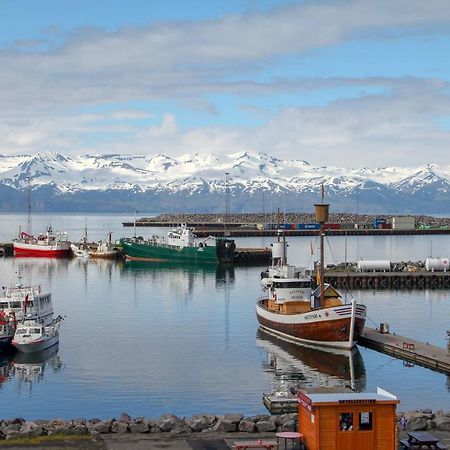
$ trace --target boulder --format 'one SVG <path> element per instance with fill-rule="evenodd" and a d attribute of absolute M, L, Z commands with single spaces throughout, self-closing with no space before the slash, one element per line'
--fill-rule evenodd
<path fill-rule="evenodd" d="M 259 433 L 276 431 L 277 426 L 275 424 L 272 420 L 259 420 L 255 425 L 256 429 Z"/>
<path fill-rule="evenodd" d="M 297 431 L 297 422 L 298 421 L 289 419 L 289 420 L 284 421 L 277 429 L 281 432 L 290 431 Z"/>
<path fill-rule="evenodd" d="M 149 431 L 149 427 L 147 423 L 143 421 L 138 421 L 140 422 L 131 422 L 128 426 L 129 429 L 131 433 L 148 433 Z"/>
<path fill-rule="evenodd" d="M 200 432 L 213 426 L 217 419 L 215 415 L 205 414 L 200 414 L 192 416 L 191 420 L 186 421 L 189 426 L 193 432 Z"/>
<path fill-rule="evenodd" d="M 212 429 L 212 431 L 222 433 L 236 432 L 238 427 L 238 423 L 237 423 L 233 420 L 228 420 L 224 418 L 226 417 L 220 416 L 219 415 L 218 419 Z"/>
<path fill-rule="evenodd" d="M 436 413 L 434 420 L 436 429 L 440 431 L 450 431 L 450 412 L 445 413 L 441 411 L 440 411 Z"/>
<path fill-rule="evenodd" d="M 118 420 L 120 422 L 122 422 L 128 424 L 131 422 L 131 418 L 127 413 L 123 412 L 120 416 Z"/>
<path fill-rule="evenodd" d="M 119 434 L 128 432 L 128 424 L 122 421 L 115 421 L 111 426 L 111 432 L 114 433 L 119 433 Z"/>
<path fill-rule="evenodd" d="M 86 425 L 89 432 L 89 433 L 94 434 L 106 434 L 110 432 L 111 430 L 112 420 L 108 419 L 110 420 L 98 421 L 88 421 L 87 425 Z"/>
<path fill-rule="evenodd" d="M 21 428 L 20 431 L 20 436 L 28 436 L 30 437 L 35 436 L 39 436 L 43 434 L 44 434 L 44 430 L 42 426 L 37 424 L 33 422 L 28 422 L 28 421 L 23 423 Z"/>
<path fill-rule="evenodd" d="M 170 432 L 179 433 L 184 431 L 189 432 L 190 428 L 183 419 L 180 418 L 175 415 L 171 414 L 166 414 L 161 416 L 157 424 L 157 425 L 162 432 Z"/>
<path fill-rule="evenodd" d="M 411 414 L 407 414 L 406 417 L 408 418 L 407 429 L 408 430 L 412 431 L 425 430 L 427 425 L 427 420 L 429 419 L 429 415 L 428 414 L 424 414 L 420 412 L 416 412 Z"/>
<path fill-rule="evenodd" d="M 255 422 L 252 420 L 242 419 L 238 426 L 238 431 L 241 432 L 253 433 L 255 430 Z"/>

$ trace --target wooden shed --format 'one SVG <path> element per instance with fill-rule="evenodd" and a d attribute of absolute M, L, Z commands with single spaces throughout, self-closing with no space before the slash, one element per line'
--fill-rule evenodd
<path fill-rule="evenodd" d="M 395 396 L 379 388 L 376 393 L 339 392 L 331 389 L 326 390 L 318 388 L 309 390 L 300 390 L 298 394 L 299 406 L 299 415 L 298 420 L 299 432 L 303 434 L 303 440 L 308 450 L 393 450 L 397 448 L 396 406 L 400 402 Z"/>

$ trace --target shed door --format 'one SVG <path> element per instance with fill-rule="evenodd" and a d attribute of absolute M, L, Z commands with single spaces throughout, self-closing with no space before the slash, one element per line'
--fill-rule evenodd
<path fill-rule="evenodd" d="M 338 414 L 338 422 L 337 441 L 336 450 L 362 450 L 355 446 L 355 441 L 353 425 L 354 417 L 354 413 L 351 411 L 339 411 Z"/>
<path fill-rule="evenodd" d="M 355 449 L 362 450 L 375 450 L 375 432 L 374 411 L 370 408 L 365 408 L 363 407 L 355 411 Z"/>
<path fill-rule="evenodd" d="M 372 410 L 363 408 L 359 409 L 353 409 L 346 411 L 343 410 L 338 413 L 338 420 L 337 443 L 336 450 L 375 450 L 375 440 L 374 415 Z"/>

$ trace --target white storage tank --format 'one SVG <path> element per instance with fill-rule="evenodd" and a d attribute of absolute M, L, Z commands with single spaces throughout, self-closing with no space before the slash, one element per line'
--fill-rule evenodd
<path fill-rule="evenodd" d="M 428 271 L 448 271 L 449 269 L 449 259 L 447 258 L 427 258 L 425 262 L 425 269 Z"/>
<path fill-rule="evenodd" d="M 357 268 L 359 272 L 371 272 L 380 271 L 384 272 L 392 270 L 391 269 L 391 264 L 389 260 L 360 260 L 359 262 L 358 260 Z"/>

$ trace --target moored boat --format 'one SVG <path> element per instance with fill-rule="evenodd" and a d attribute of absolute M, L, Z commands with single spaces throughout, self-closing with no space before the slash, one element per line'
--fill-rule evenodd
<path fill-rule="evenodd" d="M 164 237 L 154 236 L 146 240 L 142 238 L 126 238 L 119 240 L 127 259 L 142 260 L 165 261 L 181 261 L 203 263 L 232 263 L 234 258 L 235 245 L 234 240 L 210 237 L 196 242 L 193 230 L 185 225 L 184 225 L 170 231 L 167 235 L 167 242 Z"/>
<path fill-rule="evenodd" d="M 70 256 L 71 251 L 67 233 L 54 233 L 52 227 L 48 227 L 45 234 L 41 234 L 36 237 L 24 232 L 20 233 L 19 238 L 13 240 L 13 250 L 15 256 L 38 257 L 65 257 Z"/>
<path fill-rule="evenodd" d="M 352 301 L 349 305 L 343 302 L 339 293 L 333 286 L 324 283 L 323 269 L 324 265 L 323 247 L 324 225 L 328 217 L 328 205 L 322 204 L 316 206 L 316 218 L 321 225 L 320 232 L 321 243 L 320 276 L 320 283 L 318 288 L 313 291 L 311 277 L 304 268 L 298 268 L 287 263 L 287 246 L 285 237 L 272 245 L 272 266 L 263 275 L 261 282 L 268 294 L 257 300 L 256 310 L 257 318 L 262 328 L 284 339 L 294 342 L 348 349 L 352 348 L 356 343 L 364 327 L 366 315 L 366 306 Z"/>
<path fill-rule="evenodd" d="M 63 317 L 59 316 L 48 325 L 44 325 L 40 319 L 27 319 L 18 324 L 14 337 L 11 344 L 19 351 L 25 353 L 30 353 L 42 351 L 55 345 L 59 342 L 59 325 Z"/>
<path fill-rule="evenodd" d="M 39 318 L 44 325 L 51 324 L 53 315 L 53 308 L 50 293 L 42 292 L 40 286 L 23 286 L 21 271 L 17 270 L 18 282 L 15 286 L 3 287 L 0 299 L 0 346 L 3 347 L 7 346 L 11 343 L 19 321 L 28 318 L 30 319 Z"/>

